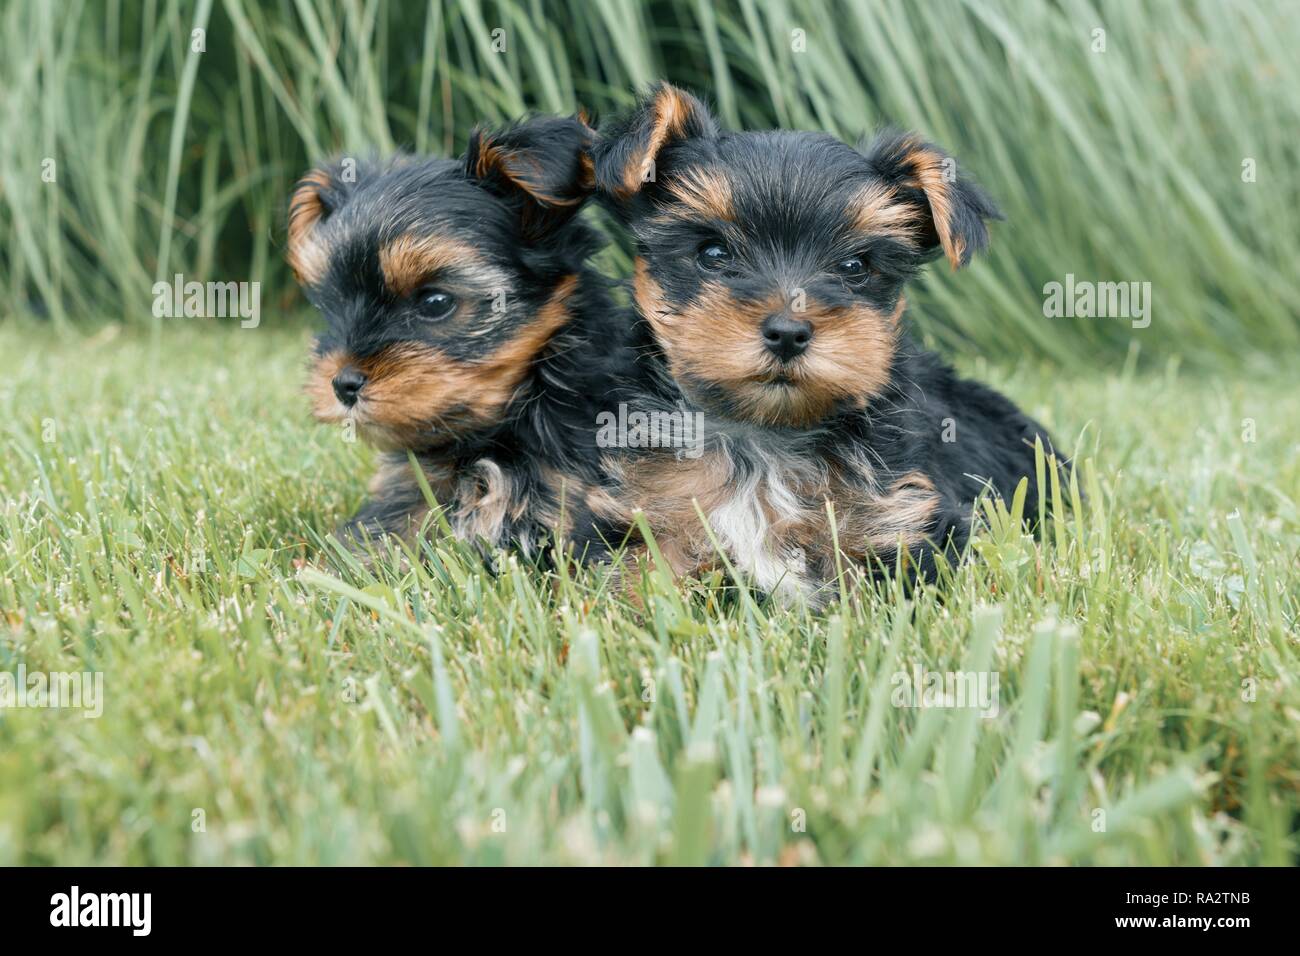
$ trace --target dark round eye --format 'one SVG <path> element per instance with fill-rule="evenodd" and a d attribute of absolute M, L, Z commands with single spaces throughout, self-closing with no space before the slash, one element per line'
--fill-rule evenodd
<path fill-rule="evenodd" d="M 416 295 L 416 305 L 423 317 L 434 320 L 445 319 L 453 313 L 457 304 L 454 297 L 437 288 L 426 288 L 419 291 Z"/>
<path fill-rule="evenodd" d="M 697 254 L 697 261 L 701 268 L 711 271 L 717 271 L 728 265 L 732 259 L 732 254 L 724 244 L 716 241 L 711 241 L 701 246 Z"/>
<path fill-rule="evenodd" d="M 840 261 L 836 264 L 835 271 L 843 277 L 851 280 L 864 278 L 867 274 L 867 268 L 862 258 L 858 257 L 851 257 Z"/>

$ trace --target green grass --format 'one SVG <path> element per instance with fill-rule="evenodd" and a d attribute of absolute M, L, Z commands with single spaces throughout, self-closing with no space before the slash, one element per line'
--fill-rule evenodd
<path fill-rule="evenodd" d="M 0 203 L 0 302 L 66 324 L 100 314 L 148 325 L 151 283 L 179 271 L 198 281 L 255 280 L 293 300 L 292 283 L 281 260 L 285 200 L 293 180 L 325 155 L 383 153 L 399 145 L 455 156 L 475 123 L 514 119 L 526 110 L 610 112 L 628 104 L 636 87 L 664 77 L 701 92 L 731 128 L 800 127 L 855 138 L 885 122 L 914 128 L 944 145 L 991 191 L 1007 213 L 985 268 L 970 279 L 936 273 L 915 298 L 931 334 L 952 347 L 976 346 L 1066 362 L 1123 360 L 1135 336 L 1121 323 L 1044 323 L 1042 287 L 1065 278 L 1152 283 L 1153 324 L 1137 338 L 1153 368 L 1172 355 L 1211 368 L 1253 349 L 1300 349 L 1300 295 L 1293 272 L 1300 255 L 1300 96 L 1300 23 L 1291 0 L 926 0 L 729 0 L 517 0 L 414 3 L 382 0 L 165 0 L 47 3 L 11 0 L 0 11 Z M 193 30 L 205 30 L 203 52 L 193 50 Z"/>
<path fill-rule="evenodd" d="M 1230 380 L 1180 372 L 1077 374 L 1027 363 L 979 369 L 1080 449 L 1083 504 L 1050 523 L 1044 543 L 995 526 L 944 594 L 858 591 L 823 615 L 753 606 L 710 586 L 683 592 L 653 580 L 642 583 L 643 612 L 616 596 L 598 573 L 544 574 L 510 563 L 494 578 L 455 547 L 436 542 L 413 570 L 381 565 L 375 577 L 331 559 L 319 540 L 361 501 L 370 452 L 309 421 L 300 393 L 306 330 L 178 320 L 158 335 L 108 325 L 87 336 L 11 321 L 0 334 L 0 671 L 102 671 L 107 703 L 97 721 L 65 709 L 0 712 L 0 863 L 746 863 L 1295 863 L 1300 804 L 1300 690 L 1296 679 L 1300 476 L 1295 430 L 1300 398 L 1284 368 Z M 996 672 L 1001 712 L 988 721 L 969 710 L 892 707 L 891 675 L 914 667 Z"/>

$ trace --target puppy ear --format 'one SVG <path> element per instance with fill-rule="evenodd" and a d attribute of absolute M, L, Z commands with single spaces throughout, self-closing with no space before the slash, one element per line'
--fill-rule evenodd
<path fill-rule="evenodd" d="M 987 220 L 1000 220 L 1004 217 L 988 196 L 973 182 L 959 174 L 956 161 L 941 149 L 923 141 L 915 134 L 889 130 L 878 134 L 864 152 L 877 175 L 915 204 L 922 219 L 921 242 L 928 252 L 941 248 L 954 270 L 968 264 L 974 253 L 983 250 L 988 244 Z"/>
<path fill-rule="evenodd" d="M 616 121 L 603 131 L 594 151 L 596 184 L 599 189 L 619 200 L 626 200 L 641 191 L 645 183 L 656 180 L 656 167 L 664 150 L 677 142 L 694 137 L 713 137 L 717 135 L 717 125 L 706 107 L 692 95 L 667 83 L 659 83 L 643 95 L 631 112 Z"/>
<path fill-rule="evenodd" d="M 596 134 L 581 115 L 569 118 L 537 117 L 498 131 L 477 128 L 472 132 L 465 156 L 465 175 L 490 191 L 516 204 L 524 237 L 536 240 L 552 231 L 574 216 L 595 188 L 590 149 Z"/>
<path fill-rule="evenodd" d="M 348 167 L 343 164 L 355 161 L 345 160 L 328 166 L 318 167 L 305 174 L 296 184 L 289 203 L 287 235 L 287 260 L 299 282 L 305 285 L 314 285 L 325 275 L 328 255 L 324 245 L 319 239 L 318 228 L 345 203 L 351 187 L 358 177 L 355 165 Z"/>

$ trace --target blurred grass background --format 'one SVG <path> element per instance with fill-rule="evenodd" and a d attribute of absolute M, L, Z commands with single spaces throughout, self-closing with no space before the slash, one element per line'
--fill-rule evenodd
<path fill-rule="evenodd" d="M 183 271 L 187 279 L 264 281 L 263 305 L 292 313 L 301 303 L 281 259 L 285 197 L 293 180 L 323 155 L 413 150 L 457 154 L 474 123 L 584 107 L 599 117 L 625 104 L 638 86 L 663 77 L 704 94 L 732 128 L 822 128 L 851 139 L 887 122 L 917 129 L 950 149 L 992 191 L 1007 213 L 987 262 L 957 278 L 935 268 L 914 299 L 924 332 L 948 347 L 1107 365 L 1131 351 L 1208 366 L 1300 345 L 1300 293 L 1293 273 L 1300 256 L 1300 57 L 1300 15 L 1288 0 L 1089 2 L 750 0 L 591 0 L 429 3 L 197 0 L 49 4 L 7 0 L 0 15 L 0 80 L 6 91 L 0 122 L 0 314 L 35 312 L 62 326 L 107 318 L 148 324 L 153 280 Z M 1079 279 L 1152 282 L 1152 326 L 1136 331 L 1123 319 L 1044 319 L 1042 286 L 1071 272 Z"/>

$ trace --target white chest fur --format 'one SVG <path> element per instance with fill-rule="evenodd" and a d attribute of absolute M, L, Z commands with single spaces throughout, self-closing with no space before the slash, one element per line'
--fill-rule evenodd
<path fill-rule="evenodd" d="M 745 575 L 757 589 L 792 602 L 801 594 L 807 597 L 814 587 L 806 572 L 807 556 L 789 540 L 788 529 L 806 519 L 809 507 L 792 486 L 790 463 L 776 458 L 764 458 L 760 467 L 750 469 L 742 478 L 738 476 L 725 497 L 706 513 L 711 529 L 737 570 Z"/>

